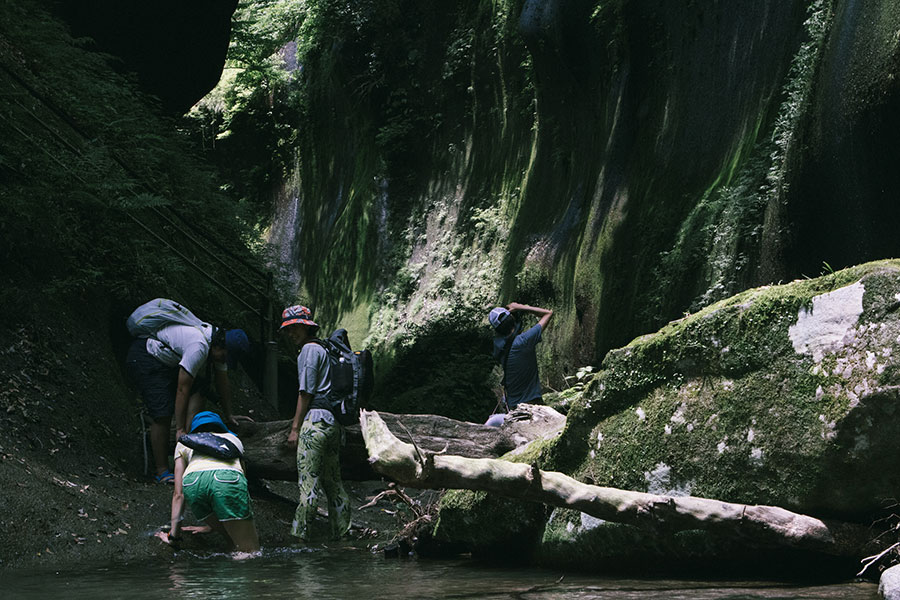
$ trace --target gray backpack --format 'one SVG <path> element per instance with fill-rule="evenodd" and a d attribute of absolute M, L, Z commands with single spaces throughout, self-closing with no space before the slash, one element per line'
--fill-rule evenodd
<path fill-rule="evenodd" d="M 189 310 L 175 301 L 163 298 L 157 298 L 142 305 L 133 311 L 126 321 L 126 325 L 132 336 L 139 338 L 150 338 L 159 330 L 169 325 L 178 324 L 196 327 L 201 327 L 204 323 Z"/>

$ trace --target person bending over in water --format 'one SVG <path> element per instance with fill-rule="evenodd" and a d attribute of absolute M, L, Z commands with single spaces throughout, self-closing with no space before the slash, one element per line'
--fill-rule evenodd
<path fill-rule="evenodd" d="M 223 531 L 229 537 L 238 552 L 254 553 L 260 550 L 258 535 L 252 515 L 250 497 L 242 462 L 243 445 L 235 434 L 229 431 L 220 417 L 213 412 L 203 411 L 194 416 L 190 428 L 191 435 L 182 437 L 175 448 L 175 486 L 172 498 L 170 531 L 158 535 L 164 541 L 171 544 L 180 540 L 181 528 L 180 523 L 184 510 L 185 500 L 198 520 L 205 522 L 210 528 L 183 528 L 187 531 L 202 532 L 213 530 Z"/>

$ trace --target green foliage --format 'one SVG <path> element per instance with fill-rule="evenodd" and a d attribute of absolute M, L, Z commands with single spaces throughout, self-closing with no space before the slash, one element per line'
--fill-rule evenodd
<path fill-rule="evenodd" d="M 380 357 L 379 370 L 386 374 L 380 378 L 377 396 L 373 403 L 373 408 L 397 413 L 436 414 L 474 422 L 483 422 L 491 413 L 497 404 L 497 397 L 489 384 L 493 367 L 490 336 L 486 330 L 477 333 L 463 326 L 464 320 L 457 321 L 461 326 L 455 330 L 448 321 L 441 320 L 424 324 L 417 328 L 408 329 L 404 340 L 399 340 L 393 357 Z"/>
<path fill-rule="evenodd" d="M 594 374 L 595 370 L 593 366 L 583 366 L 578 369 L 575 375 L 565 377 L 566 383 L 570 386 L 568 389 L 576 393 L 583 392 L 588 382 L 590 381 Z"/>
<path fill-rule="evenodd" d="M 152 293 L 199 300 L 216 296 L 209 283 L 179 257 L 178 253 L 200 265 L 208 274 L 219 275 L 218 264 L 185 237 L 185 230 L 198 239 L 208 234 L 218 241 L 220 255 L 230 254 L 252 262 L 246 243 L 250 235 L 238 206 L 219 191 L 213 172 L 194 156 L 191 146 L 170 121 L 158 116 L 154 103 L 137 91 L 135 83 L 110 67 L 110 58 L 81 48 L 88 41 L 72 39 L 60 23 L 35 1 L 0 2 L 0 78 L 7 93 L 0 100 L 0 174 L 3 184 L 0 188 L 0 257 L 4 265 L 4 289 L 11 300 L 17 286 L 36 286 L 56 295 L 100 288 L 133 302 Z"/>
<path fill-rule="evenodd" d="M 257 69 L 290 42 L 296 39 L 307 14 L 307 2 L 299 2 L 295 0 L 241 0 L 234 18 L 231 40 L 231 46 L 228 58 L 230 63 L 236 63 L 249 70 Z"/>
<path fill-rule="evenodd" d="M 258 223 L 265 224 L 271 213 L 271 201 L 275 186 L 283 180 L 292 162 L 299 125 L 298 90 L 295 82 L 296 58 L 292 44 L 306 13 L 305 3 L 280 0 L 258 2 L 245 0 L 240 3 L 233 19 L 233 31 L 224 75 L 215 89 L 195 106 L 188 115 L 187 126 L 219 166 L 228 183 L 229 190 L 248 205 Z"/>

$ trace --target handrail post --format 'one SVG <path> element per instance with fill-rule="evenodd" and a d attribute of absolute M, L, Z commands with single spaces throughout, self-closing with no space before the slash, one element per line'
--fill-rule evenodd
<path fill-rule="evenodd" d="M 262 339 L 265 345 L 263 384 L 263 393 L 265 398 L 271 406 L 278 410 L 278 360 L 277 343 L 274 339 L 274 324 L 273 288 L 273 276 L 270 270 L 267 275 L 266 294 L 262 313 L 263 319 L 262 327 L 263 331 Z"/>

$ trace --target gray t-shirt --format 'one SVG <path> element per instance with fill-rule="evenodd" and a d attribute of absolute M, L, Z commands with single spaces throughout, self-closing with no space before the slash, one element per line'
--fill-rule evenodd
<path fill-rule="evenodd" d="M 536 351 L 536 345 L 542 340 L 542 328 L 540 324 L 536 324 L 525 332 L 517 334 L 512 343 L 506 365 L 506 384 L 507 404 L 510 409 L 522 402 L 530 402 L 541 397 L 542 390 L 539 379 Z M 508 338 L 494 336 L 494 357 L 502 365 L 502 355 Z"/>
<path fill-rule="evenodd" d="M 147 352 L 169 367 L 181 366 L 191 375 L 196 377 L 204 366 L 208 358 L 212 334 L 212 326 L 205 323 L 198 327 L 183 325 L 171 325 L 163 328 L 156 332 L 153 337 L 147 339 L 146 346 Z M 225 363 L 215 363 L 217 370 L 227 370 Z"/>
<path fill-rule="evenodd" d="M 304 345 L 298 357 L 298 375 L 299 391 L 313 395 L 313 400 L 305 418 L 311 422 L 325 421 L 334 425 L 334 417 L 326 398 L 331 389 L 330 364 L 326 351 L 320 344 L 312 342 Z"/>

